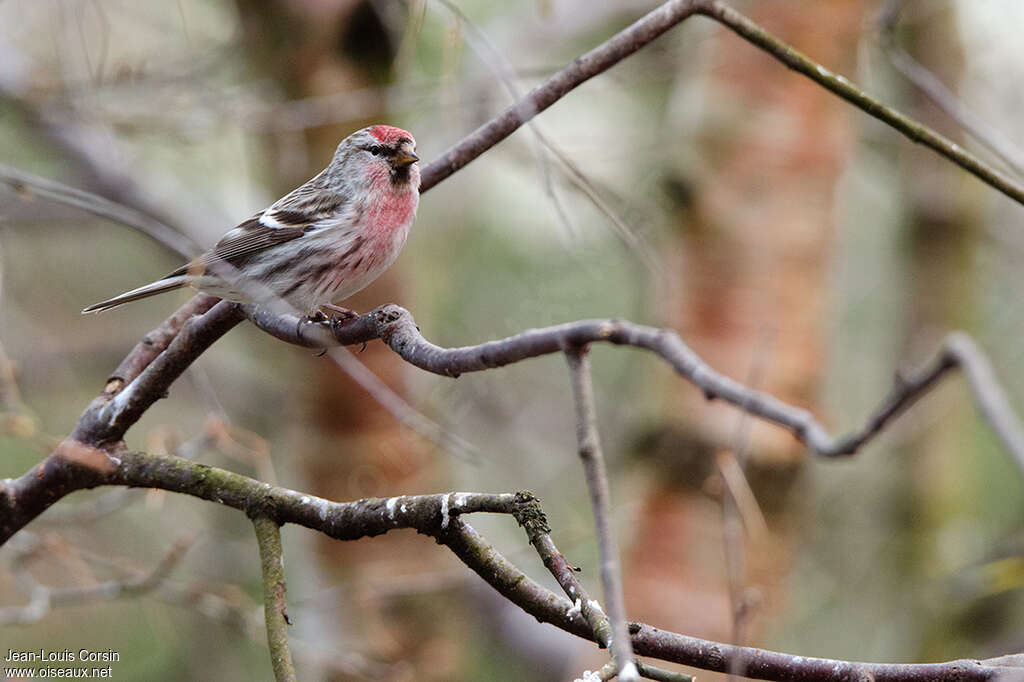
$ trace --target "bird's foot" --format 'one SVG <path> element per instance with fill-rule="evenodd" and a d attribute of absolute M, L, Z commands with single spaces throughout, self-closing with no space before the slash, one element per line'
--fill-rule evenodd
<path fill-rule="evenodd" d="M 324 315 L 326 313 L 328 318 L 346 320 L 358 317 L 358 313 L 350 309 L 332 304 L 324 304 L 319 307 L 317 314 Z"/>
<path fill-rule="evenodd" d="M 325 324 L 330 322 L 331 318 L 321 310 L 318 310 L 313 313 L 308 315 L 302 319 L 302 322 L 307 322 L 317 324 Z"/>
<path fill-rule="evenodd" d="M 318 310 L 313 313 L 299 318 L 296 324 L 295 334 L 298 338 L 302 339 L 302 327 L 307 324 L 330 325 L 334 322 L 333 318 L 324 313 L 322 310 Z"/>

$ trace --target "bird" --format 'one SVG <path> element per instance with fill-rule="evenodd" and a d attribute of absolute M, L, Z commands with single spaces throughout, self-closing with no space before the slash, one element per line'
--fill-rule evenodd
<path fill-rule="evenodd" d="M 379 124 L 357 130 L 339 143 L 329 165 L 310 180 L 230 230 L 210 250 L 158 280 L 82 309 L 84 314 L 100 312 L 158 294 L 188 286 L 226 300 L 244 303 L 279 303 L 282 299 L 293 309 L 308 316 L 324 318 L 325 312 L 353 316 L 354 312 L 336 305 L 374 281 L 395 261 L 406 240 L 418 207 L 420 176 L 415 138 L 402 128 Z"/>

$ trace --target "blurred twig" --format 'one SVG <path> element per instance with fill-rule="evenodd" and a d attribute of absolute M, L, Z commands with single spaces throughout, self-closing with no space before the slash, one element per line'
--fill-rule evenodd
<path fill-rule="evenodd" d="M 39 542 L 34 536 L 26 536 L 26 541 L 12 561 L 12 569 L 18 577 L 18 582 L 29 591 L 30 603 L 24 606 L 15 606 L 0 607 L 0 625 L 36 623 L 48 614 L 52 608 L 82 605 L 102 601 L 139 596 L 159 587 L 181 560 L 194 541 L 192 537 L 178 539 L 160 561 L 149 572 L 142 572 L 121 580 L 112 580 L 84 587 L 57 588 L 39 584 L 24 565 L 40 549 Z"/>
<path fill-rule="evenodd" d="M 749 413 L 744 410 L 738 416 L 731 449 L 724 450 L 716 455 L 716 465 L 721 483 L 721 502 L 723 545 L 732 623 L 732 643 L 741 646 L 745 644 L 747 623 L 753 609 L 752 590 L 746 587 L 746 579 L 748 550 L 745 541 L 744 528 L 751 537 L 761 539 L 768 533 L 766 523 L 746 476 L 745 467 L 748 460 L 748 450 L 753 422 Z M 754 349 L 751 366 L 745 383 L 753 389 L 758 389 L 763 382 L 771 349 L 771 333 L 764 328 Z M 737 658 L 728 670 L 730 682 L 743 674 L 742 661 Z"/>
<path fill-rule="evenodd" d="M 329 357 L 400 423 L 422 437 L 433 443 L 444 452 L 450 453 L 464 460 L 478 464 L 483 456 L 479 449 L 467 441 L 426 416 L 414 408 L 374 373 L 354 355 L 344 347 L 335 347 L 328 350 Z"/>
<path fill-rule="evenodd" d="M 659 262 L 649 246 L 635 230 L 628 225 L 602 197 L 600 191 L 581 167 L 577 164 L 548 137 L 536 121 L 530 121 L 530 130 L 541 146 L 535 151 L 545 191 L 570 235 L 574 230 L 565 207 L 557 195 L 552 182 L 550 168 L 545 149 L 559 161 L 568 178 L 611 224 L 614 233 L 624 245 L 637 255 L 649 269 L 656 270 Z M 520 100 L 521 94 L 514 81 L 515 72 L 504 55 L 487 36 L 459 7 L 449 0 L 436 0 L 457 16 L 466 26 L 470 35 L 474 38 L 469 44 L 477 45 L 476 52 L 502 83 L 513 100 Z"/>
<path fill-rule="evenodd" d="M 124 205 L 113 202 L 96 194 L 68 186 L 58 182 L 38 177 L 0 163 L 0 181 L 7 185 L 23 200 L 30 201 L 38 197 L 56 201 L 123 224 L 145 234 L 170 250 L 185 258 L 189 258 L 199 253 L 199 249 L 191 239 L 149 215 Z"/>
<path fill-rule="evenodd" d="M 913 57 L 900 45 L 896 34 L 899 23 L 903 0 L 889 0 L 879 14 L 880 43 L 894 67 L 970 136 L 1003 162 L 1018 176 L 1024 174 L 1024 150 L 972 111 L 933 73 Z"/>
<path fill-rule="evenodd" d="M 519 99 L 521 95 L 518 87 L 514 81 L 514 72 L 507 60 L 479 26 L 464 13 L 459 6 L 449 0 L 435 0 L 446 9 L 458 20 L 460 26 L 466 26 L 469 43 L 483 62 L 499 80 L 513 101 Z M 533 148 L 541 179 L 541 183 L 559 218 L 562 222 L 568 235 L 572 235 L 575 230 L 563 204 L 555 191 L 551 176 L 549 160 L 544 151 L 545 141 L 535 124 L 531 124 L 530 129 L 539 144 Z"/>
<path fill-rule="evenodd" d="M 21 63 L 4 44 L 0 42 L 0 61 L 13 65 L 5 69 L 0 68 L 0 103 L 4 103 L 20 114 L 23 120 L 67 159 L 72 161 L 99 193 L 108 199 L 149 217 L 141 222 L 147 225 L 146 234 L 159 233 L 161 243 L 175 244 L 174 248 L 185 255 L 194 255 L 198 251 L 186 236 L 187 232 L 177 226 L 188 225 L 194 228 L 210 222 L 209 216 L 201 215 L 192 209 L 190 202 L 178 202 L 173 208 L 158 197 L 150 185 L 139 181 L 139 171 L 125 164 L 112 152 L 110 141 L 99 131 L 73 120 L 63 119 L 32 99 L 27 90 L 27 75 L 16 66 Z M 60 192 L 69 200 L 75 200 L 62 188 L 55 187 L 51 190 L 54 197 Z M 176 238 L 168 235 L 166 230 L 155 228 L 159 223 L 180 235 Z M 92 206 L 97 207 L 103 203 L 92 200 Z"/>
<path fill-rule="evenodd" d="M 261 607 L 250 601 L 243 590 L 229 586 L 229 591 L 216 590 L 197 582 L 187 585 L 176 584 L 168 579 L 168 574 L 180 561 L 193 542 L 183 537 L 150 572 L 137 572 L 129 578 L 78 588 L 52 588 L 40 585 L 28 571 L 26 565 L 28 560 L 45 552 L 48 558 L 53 554 L 36 534 L 22 533 L 11 544 L 15 550 L 9 560 L 15 581 L 25 589 L 31 600 L 28 605 L 0 607 L 0 626 L 30 625 L 55 614 L 57 609 L 142 596 L 201 615 L 244 634 L 261 646 L 268 646 Z M 395 666 L 368 660 L 359 654 L 339 654 L 295 638 L 291 645 L 298 657 L 339 673 L 370 679 L 394 679 Z M 141 591 L 137 585 L 147 583 Z"/>

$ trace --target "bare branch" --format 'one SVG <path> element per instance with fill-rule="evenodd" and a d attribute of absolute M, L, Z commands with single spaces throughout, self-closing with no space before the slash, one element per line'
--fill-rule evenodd
<path fill-rule="evenodd" d="M 569 367 L 575 406 L 578 452 L 583 464 L 594 518 L 600 559 L 602 584 L 612 632 L 610 647 L 617 675 L 622 680 L 633 682 L 638 678 L 626 625 L 625 603 L 622 585 L 622 575 L 619 559 L 619 551 L 610 519 L 611 494 L 597 427 L 597 419 L 587 347 L 568 349 L 565 354 Z"/>
<path fill-rule="evenodd" d="M 530 91 L 523 97 L 426 166 L 422 170 L 421 192 L 426 191 L 462 168 L 507 137 L 529 120 L 552 105 L 580 84 L 605 71 L 615 64 L 636 52 L 671 28 L 696 12 L 700 3 L 689 0 L 671 0 L 592 50 L 574 60 L 566 67 Z"/>
<path fill-rule="evenodd" d="M 846 101 L 897 130 L 914 142 L 926 146 L 1018 203 L 1024 204 L 1024 187 L 937 132 L 873 98 L 855 86 L 846 78 L 827 69 L 773 36 L 764 29 L 719 0 L 706 0 L 700 3 L 700 13 L 719 21 L 739 35 L 792 69 L 808 77 Z"/>
<path fill-rule="evenodd" d="M 524 528 L 531 543 L 537 551 L 546 567 L 562 588 L 573 604 L 567 615 L 582 614 L 592 631 L 592 638 L 603 648 L 608 648 L 612 640 L 611 624 L 597 601 L 592 599 L 576 577 L 577 568 L 571 565 L 553 543 L 545 515 L 537 498 L 528 492 L 518 492 L 516 496 L 517 509 L 514 514 L 519 524 Z M 678 682 L 692 682 L 693 677 L 682 673 L 674 673 L 634 661 L 640 675 L 650 679 Z"/>
<path fill-rule="evenodd" d="M 264 594 L 264 614 L 267 633 L 267 639 L 272 665 L 277 682 L 293 682 L 297 680 L 287 635 L 287 626 L 291 623 L 286 610 L 286 592 L 280 531 L 280 527 L 276 521 L 263 516 L 257 516 L 253 521 L 259 548 Z"/>
<path fill-rule="evenodd" d="M 509 494 L 456 493 L 369 499 L 340 503 L 275 486 L 220 469 L 178 458 L 118 450 L 116 467 L 100 472 L 66 459 L 51 466 L 37 467 L 18 479 L 0 481 L 0 541 L 10 536 L 8 501 L 37 496 L 48 498 L 47 506 L 72 491 L 102 485 L 153 487 L 191 495 L 241 510 L 253 517 L 264 517 L 279 523 L 295 523 L 342 540 L 375 536 L 398 528 L 411 528 L 436 538 L 500 593 L 538 619 L 591 641 L 596 637 L 581 613 L 566 599 L 555 594 L 526 576 L 460 518 L 462 514 L 482 512 L 516 515 L 520 510 L 520 496 Z M 739 656 L 746 676 L 759 679 L 843 682 L 853 679 L 872 679 L 881 682 L 1020 680 L 1012 675 L 1024 672 L 1013 660 L 1000 665 L 967 660 L 938 664 L 873 664 L 811 658 L 718 643 L 668 632 L 643 624 L 630 623 L 629 628 L 635 653 L 724 673 Z M 65 476 L 74 483 L 63 488 L 55 487 L 53 473 L 62 467 L 73 470 Z M 47 461 L 62 459 L 55 453 Z"/>
<path fill-rule="evenodd" d="M 639 325 L 623 320 L 583 320 L 527 331 L 506 338 L 470 346 L 443 349 L 424 339 L 409 312 L 393 303 L 337 325 L 304 324 L 294 316 L 276 316 L 246 311 L 258 327 L 282 340 L 308 346 L 362 343 L 379 337 L 408 362 L 431 373 L 457 377 L 460 373 L 482 371 L 592 343 L 603 342 L 645 349 L 661 357 L 710 399 L 721 399 L 754 416 L 787 429 L 819 456 L 830 457 L 852 455 L 878 435 L 898 416 L 938 382 L 948 372 L 956 367 L 971 368 L 968 375 L 978 405 L 1006 446 L 1024 469 L 1024 431 L 981 353 L 965 333 L 952 333 L 940 348 L 933 360 L 917 371 L 901 377 L 862 427 L 847 435 L 835 438 L 806 410 L 789 405 L 767 393 L 755 391 L 711 368 L 672 331 Z"/>
<path fill-rule="evenodd" d="M 716 672 L 727 672 L 735 666 L 744 670 L 745 676 L 755 679 L 813 682 L 848 682 L 852 680 L 873 680 L 877 682 L 969 682 L 986 680 L 1013 681 L 1024 679 L 1024 667 L 1016 660 L 1009 662 L 1009 667 L 973 660 L 962 660 L 931 664 L 892 664 L 864 663 L 796 656 L 762 649 L 730 645 L 673 633 L 639 623 L 629 623 L 634 653 Z M 568 600 L 552 593 L 521 572 L 463 520 L 457 519 L 439 540 L 501 594 L 541 622 L 550 623 L 570 633 L 589 639 L 595 639 L 582 615 Z"/>
<path fill-rule="evenodd" d="M 606 648 L 610 645 L 612 638 L 611 626 L 607 616 L 600 608 L 598 602 L 590 598 L 588 593 L 576 577 L 575 572 L 579 569 L 569 563 L 562 553 L 556 548 L 550 536 L 550 529 L 538 499 L 529 492 L 517 493 L 517 508 L 515 514 L 518 523 L 524 528 L 531 543 L 537 551 L 545 566 L 562 588 L 573 604 L 571 611 L 581 614 L 592 629 L 595 640 L 601 647 Z"/>
<path fill-rule="evenodd" d="M 701 14 L 718 21 L 790 68 L 806 76 L 853 105 L 895 129 L 913 141 L 926 146 L 1017 202 L 1024 204 L 1024 187 L 935 131 L 887 106 L 859 89 L 843 76 L 836 74 L 780 40 L 719 0 L 669 0 L 608 40 L 580 57 L 533 89 L 517 102 L 469 135 L 423 169 L 421 191 L 425 191 L 459 170 L 507 137 L 529 120 L 552 105 L 580 84 L 607 70 L 694 14 Z"/>
<path fill-rule="evenodd" d="M 104 390 L 104 394 L 113 394 L 118 392 L 127 384 L 131 382 L 158 356 L 164 351 L 177 335 L 185 323 L 194 316 L 204 314 L 220 300 L 211 296 L 197 295 L 187 302 L 158 327 L 145 335 L 112 373 Z"/>
<path fill-rule="evenodd" d="M 280 523 L 293 523 L 324 532 L 336 539 L 352 539 L 377 535 L 399 527 L 429 528 L 439 519 L 448 519 L 451 514 L 484 511 L 511 513 L 514 500 L 512 495 L 498 496 L 477 494 L 441 495 L 364 500 L 356 503 L 336 503 L 177 457 L 135 453 L 114 446 L 103 451 L 70 442 L 18 479 L 0 479 L 0 544 L 58 500 L 74 491 L 105 485 L 158 488 L 191 495 L 245 511 L 250 517 L 267 516 Z M 97 454 L 93 460 L 89 458 L 90 451 Z"/>

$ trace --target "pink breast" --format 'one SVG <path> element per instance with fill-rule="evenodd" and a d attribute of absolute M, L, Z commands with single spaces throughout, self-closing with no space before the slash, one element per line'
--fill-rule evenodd
<path fill-rule="evenodd" d="M 399 195 L 391 194 L 371 207 L 370 214 L 372 223 L 371 230 L 375 232 L 390 233 L 399 228 L 403 228 L 413 219 L 418 203 L 418 193 L 412 192 L 404 192 Z"/>

